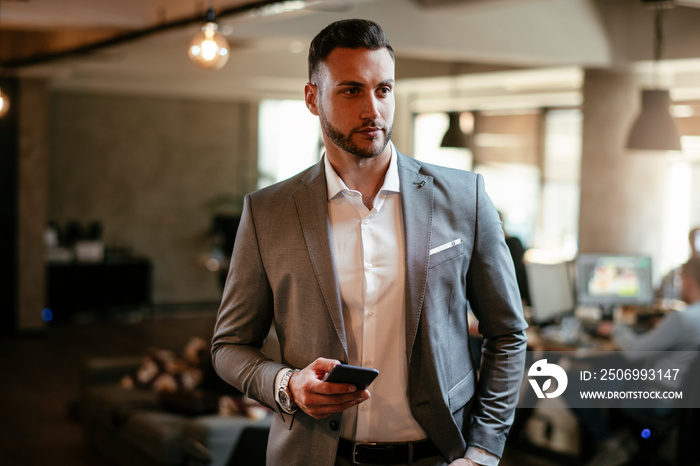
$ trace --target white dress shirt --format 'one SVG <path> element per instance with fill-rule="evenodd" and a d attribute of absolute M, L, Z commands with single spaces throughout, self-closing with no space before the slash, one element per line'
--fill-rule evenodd
<path fill-rule="evenodd" d="M 343 314 L 348 345 L 349 364 L 379 369 L 379 375 L 369 388 L 372 397 L 358 406 L 345 411 L 340 436 L 359 442 L 397 442 L 423 439 L 428 437 L 411 414 L 407 393 L 408 375 L 405 334 L 405 246 L 396 151 L 392 143 L 392 156 L 383 184 L 369 211 L 363 203 L 361 192 L 349 189 L 330 164 L 328 158 L 324 157 L 333 252 L 338 276 Z"/>

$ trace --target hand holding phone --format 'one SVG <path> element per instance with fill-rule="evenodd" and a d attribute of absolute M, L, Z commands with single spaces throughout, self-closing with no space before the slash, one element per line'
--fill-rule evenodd
<path fill-rule="evenodd" d="M 356 386 L 358 390 L 362 390 L 368 387 L 371 383 L 378 375 L 379 371 L 375 369 L 345 364 L 341 364 L 335 366 L 326 376 L 324 380 L 326 382 L 341 383 L 351 384 Z"/>

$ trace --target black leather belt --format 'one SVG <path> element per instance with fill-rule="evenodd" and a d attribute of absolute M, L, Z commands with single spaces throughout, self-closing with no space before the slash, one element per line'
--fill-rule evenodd
<path fill-rule="evenodd" d="M 426 440 L 414 442 L 392 443 L 355 443 L 340 437 L 337 454 L 340 457 L 351 460 L 355 464 L 376 464 L 380 465 L 403 464 L 410 464 L 423 459 L 441 455 L 437 448 L 430 440 Z"/>

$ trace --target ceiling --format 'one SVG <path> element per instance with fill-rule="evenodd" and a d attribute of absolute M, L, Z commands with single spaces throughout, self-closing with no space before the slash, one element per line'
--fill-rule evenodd
<path fill-rule="evenodd" d="M 397 92 L 409 92 L 425 108 L 455 105 L 455 89 L 462 100 L 486 103 L 526 94 L 540 105 L 568 105 L 577 103 L 583 68 L 637 69 L 642 77 L 650 75 L 649 64 L 652 47 L 653 12 L 639 0 L 313 0 L 276 3 L 245 0 L 213 0 L 214 7 L 223 14 L 216 19 L 233 46 L 228 64 L 220 71 L 202 71 L 187 59 L 187 45 L 199 28 L 208 0 L 0 0 L 0 57 L 3 75 L 49 78 L 55 90 L 77 92 L 126 92 L 213 98 L 301 97 L 306 75 L 306 51 L 313 36 L 332 20 L 353 17 L 371 18 L 383 26 L 397 54 Z M 700 0 L 685 0 L 666 12 L 662 77 L 684 97 L 700 96 Z M 104 47 L 89 47 L 80 53 L 65 53 L 92 44 L 112 44 Z"/>

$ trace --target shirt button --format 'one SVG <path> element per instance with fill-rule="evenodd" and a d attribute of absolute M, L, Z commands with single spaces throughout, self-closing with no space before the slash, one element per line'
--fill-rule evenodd
<path fill-rule="evenodd" d="M 360 411 L 366 412 L 368 410 L 368 406 L 364 404 L 362 405 L 361 405 L 360 409 L 362 410 Z"/>
<path fill-rule="evenodd" d="M 368 319 L 369 318 L 374 316 L 374 311 L 368 311 L 366 315 L 367 315 Z"/>
<path fill-rule="evenodd" d="M 370 360 L 365 360 L 364 365 L 368 367 L 370 367 L 372 365 L 372 361 Z"/>
<path fill-rule="evenodd" d="M 367 263 L 366 262 L 365 267 L 367 270 L 371 270 L 373 267 L 371 263 Z"/>
<path fill-rule="evenodd" d="M 337 431 L 338 429 L 338 423 L 336 420 L 332 420 L 331 422 L 330 420 L 330 429 L 333 431 Z"/>
<path fill-rule="evenodd" d="M 361 222 L 365 225 L 369 224 L 370 222 L 370 220 L 369 219 L 365 219 Z"/>

